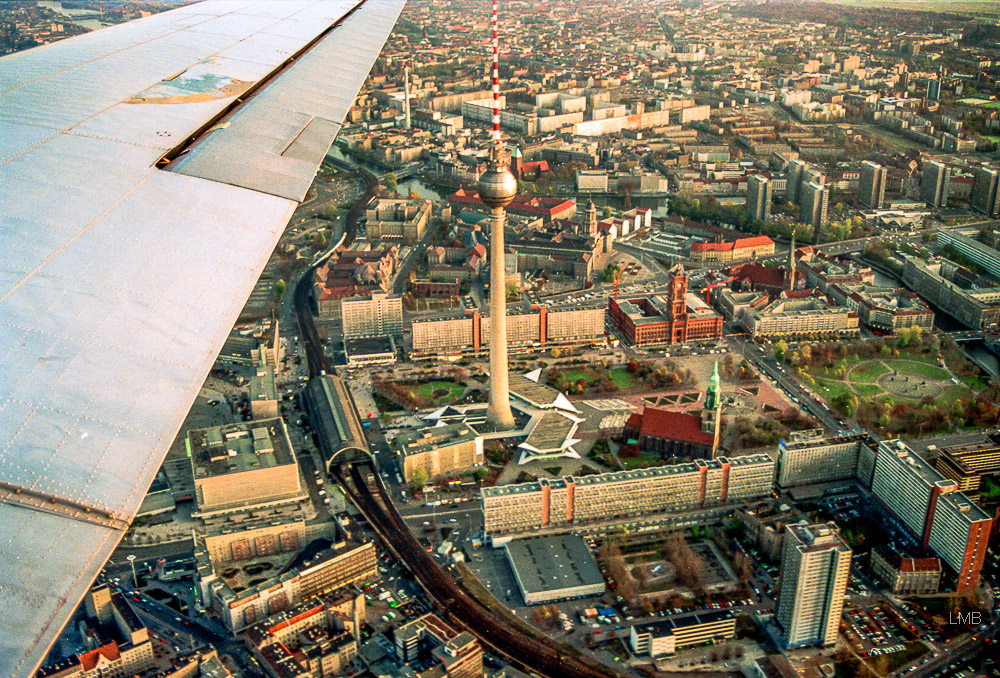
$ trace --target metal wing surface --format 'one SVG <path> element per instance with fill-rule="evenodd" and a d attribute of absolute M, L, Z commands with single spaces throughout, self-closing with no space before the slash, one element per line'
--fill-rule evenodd
<path fill-rule="evenodd" d="M 31 676 L 125 532 L 210 368 L 295 207 L 303 197 L 406 0 L 209 0 L 0 59 L 0 418 L 0 676 Z"/>

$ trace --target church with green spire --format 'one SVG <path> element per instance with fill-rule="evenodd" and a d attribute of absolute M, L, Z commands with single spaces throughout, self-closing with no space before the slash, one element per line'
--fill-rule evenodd
<path fill-rule="evenodd" d="M 716 360 L 709 383 L 701 415 L 701 428 L 703 432 L 711 434 L 713 438 L 712 451 L 712 458 L 718 457 L 721 422 L 721 405 L 722 405 L 718 362 Z"/>

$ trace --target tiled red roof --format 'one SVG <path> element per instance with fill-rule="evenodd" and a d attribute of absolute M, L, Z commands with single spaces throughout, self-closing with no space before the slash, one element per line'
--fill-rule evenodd
<path fill-rule="evenodd" d="M 701 431 L 701 416 L 651 407 L 646 407 L 642 413 L 631 414 L 626 427 L 639 431 L 639 436 L 648 436 L 710 446 L 714 443 L 714 435 Z"/>
<path fill-rule="evenodd" d="M 113 661 L 120 658 L 120 652 L 116 642 L 113 641 L 110 643 L 83 654 L 79 656 L 81 664 L 84 671 L 89 671 L 96 667 L 98 662 L 98 657 L 102 656 L 109 661 Z"/>
<path fill-rule="evenodd" d="M 730 271 L 738 280 L 751 282 L 756 286 L 782 287 L 784 285 L 785 273 L 785 267 L 778 268 L 768 267 L 756 262 L 749 262 L 731 267 Z"/>
<path fill-rule="evenodd" d="M 934 572 L 942 570 L 940 562 L 937 558 L 903 558 L 900 564 L 899 570 L 903 572 L 912 572 L 929 571 Z"/>
<path fill-rule="evenodd" d="M 751 247 L 773 245 L 773 241 L 768 236 L 756 236 L 748 238 L 741 238 L 734 241 L 718 243 L 695 243 L 691 245 L 691 251 L 697 252 L 712 251 L 726 251 Z"/>

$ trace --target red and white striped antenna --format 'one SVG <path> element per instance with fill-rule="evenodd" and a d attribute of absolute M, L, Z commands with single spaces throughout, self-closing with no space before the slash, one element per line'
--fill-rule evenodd
<path fill-rule="evenodd" d="M 492 34 L 493 56 L 492 85 L 493 107 L 493 119 L 492 140 L 495 145 L 501 145 L 500 126 L 499 101 L 499 83 L 498 64 L 499 60 L 498 21 L 498 0 L 492 0 Z"/>

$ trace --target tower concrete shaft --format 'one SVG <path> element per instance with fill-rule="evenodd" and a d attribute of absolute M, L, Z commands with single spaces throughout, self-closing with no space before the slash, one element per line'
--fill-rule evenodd
<path fill-rule="evenodd" d="M 489 429 L 495 431 L 511 430 L 516 426 L 510 405 L 508 351 L 507 341 L 505 268 L 504 261 L 504 231 L 506 216 L 504 206 L 491 207 L 492 232 L 490 236 L 490 377 L 489 400 L 486 422 Z"/>

